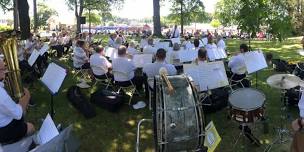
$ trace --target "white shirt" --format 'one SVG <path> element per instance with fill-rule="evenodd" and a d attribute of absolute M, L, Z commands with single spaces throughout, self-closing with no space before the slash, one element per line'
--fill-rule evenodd
<path fill-rule="evenodd" d="M 75 68 L 79 68 L 84 64 L 87 62 L 88 58 L 86 55 L 85 51 L 80 47 L 75 47 L 74 51 L 73 52 L 74 55 L 73 60 L 73 65 Z"/>
<path fill-rule="evenodd" d="M 58 45 L 57 41 L 57 37 L 51 37 L 50 40 L 50 46 L 54 46 Z"/>
<path fill-rule="evenodd" d="M 26 40 L 25 49 L 29 49 L 28 52 L 29 53 L 31 54 L 35 48 L 35 43 L 32 41 Z"/>
<path fill-rule="evenodd" d="M 226 49 L 226 47 L 225 43 L 223 39 L 222 39 L 217 43 L 217 47 L 222 49 Z"/>
<path fill-rule="evenodd" d="M 170 55 L 170 60 L 171 62 L 170 63 L 176 64 L 180 63 L 179 60 L 180 60 L 179 53 L 178 51 L 172 51 Z"/>
<path fill-rule="evenodd" d="M 145 39 L 141 39 L 140 44 L 140 48 L 143 48 L 148 45 L 148 41 Z"/>
<path fill-rule="evenodd" d="M 24 49 L 21 45 L 20 47 L 19 45 L 17 54 L 18 56 L 18 60 L 21 61 L 25 60 L 24 55 Z"/>
<path fill-rule="evenodd" d="M 4 86 L 3 82 L 0 82 L 0 127 L 4 127 L 10 123 L 13 119 L 20 120 L 22 117 L 23 111 L 21 105 L 15 103 L 8 94 L 4 88 Z"/>
<path fill-rule="evenodd" d="M 205 36 L 202 40 L 204 46 L 206 46 L 208 43 L 208 38 L 206 37 Z"/>
<path fill-rule="evenodd" d="M 303 118 L 304 118 L 304 91 L 302 91 L 300 100 L 299 101 L 298 105 L 300 113 L 300 117 Z M 300 90 L 303 89 L 302 87 Z"/>
<path fill-rule="evenodd" d="M 91 55 L 90 60 L 90 65 L 92 70 L 94 74 L 99 76 L 102 75 L 106 74 L 108 72 L 108 68 L 112 67 L 111 66 L 111 63 L 103 56 L 97 53 L 93 53 L 95 54 Z"/>
<path fill-rule="evenodd" d="M 133 54 L 138 54 L 139 53 L 136 49 L 132 47 L 128 47 L 127 50 L 128 54 L 135 55 Z"/>
<path fill-rule="evenodd" d="M 157 50 L 158 49 L 150 45 L 148 45 L 144 47 L 143 52 L 145 54 L 156 54 Z"/>
<path fill-rule="evenodd" d="M 241 75 L 241 74 L 245 74 L 246 70 L 247 71 L 244 58 L 242 53 L 240 54 L 239 54 L 235 56 L 232 57 L 228 64 L 228 67 L 231 68 L 231 71 L 236 74 Z"/>
<path fill-rule="evenodd" d="M 179 38 L 180 36 L 180 32 L 178 28 L 173 28 L 172 31 L 170 39 L 171 38 Z"/>
<path fill-rule="evenodd" d="M 108 46 L 113 47 L 115 46 L 115 39 L 113 39 L 110 37 L 108 42 Z"/>
<path fill-rule="evenodd" d="M 185 50 L 190 50 L 195 46 L 189 41 L 184 41 L 183 44 Z"/>
<path fill-rule="evenodd" d="M 177 71 L 174 65 L 165 63 L 166 62 L 160 62 L 156 61 L 155 63 L 151 63 L 147 64 L 143 67 L 143 72 L 146 73 L 146 74 L 148 78 L 152 78 L 157 75 L 159 75 L 159 69 L 162 67 L 166 68 L 166 69 L 168 73 L 168 75 L 176 75 Z"/>
<path fill-rule="evenodd" d="M 134 61 L 129 60 L 125 57 L 116 57 L 112 62 L 112 66 L 114 78 L 115 81 L 127 81 L 131 80 L 134 76 L 134 71 L 136 68 L 133 62 Z"/>

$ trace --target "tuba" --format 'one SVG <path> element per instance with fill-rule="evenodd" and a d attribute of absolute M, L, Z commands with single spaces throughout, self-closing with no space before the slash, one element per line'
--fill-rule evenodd
<path fill-rule="evenodd" d="M 7 71 L 8 69 L 7 75 L 5 81 L 5 86 L 8 92 L 15 101 L 22 97 L 23 95 L 23 89 L 20 72 L 18 59 L 17 36 L 17 32 L 15 31 L 6 31 L 4 32 L 0 32 L 0 49 L 4 56 L 4 62 L 6 63 Z"/>

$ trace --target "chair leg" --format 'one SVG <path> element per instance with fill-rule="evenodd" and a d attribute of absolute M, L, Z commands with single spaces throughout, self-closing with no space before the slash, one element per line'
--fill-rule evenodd
<path fill-rule="evenodd" d="M 152 110 L 151 101 L 152 103 L 152 94 L 150 90 L 149 91 L 149 110 Z"/>

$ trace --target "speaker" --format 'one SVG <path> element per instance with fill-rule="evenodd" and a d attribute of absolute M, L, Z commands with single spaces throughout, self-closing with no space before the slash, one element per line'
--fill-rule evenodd
<path fill-rule="evenodd" d="M 80 17 L 80 24 L 86 24 L 86 17 Z"/>

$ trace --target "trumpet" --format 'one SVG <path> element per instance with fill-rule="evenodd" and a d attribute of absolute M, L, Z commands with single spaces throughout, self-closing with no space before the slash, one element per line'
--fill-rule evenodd
<path fill-rule="evenodd" d="M 4 61 L 8 70 L 5 82 L 5 86 L 8 91 L 8 92 L 15 101 L 22 97 L 24 93 L 23 92 L 23 88 L 22 84 L 18 58 L 17 43 L 17 32 L 15 31 L 6 31 L 4 32 L 0 32 L 0 51 L 3 53 L 4 57 Z"/>

